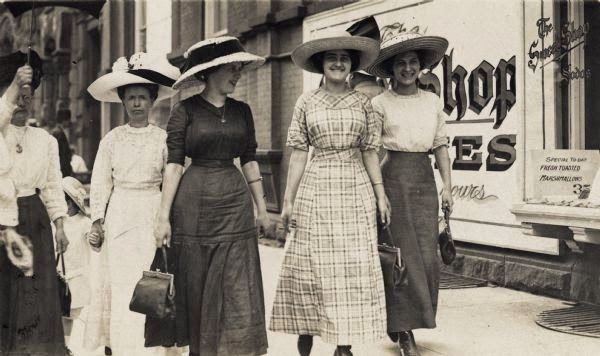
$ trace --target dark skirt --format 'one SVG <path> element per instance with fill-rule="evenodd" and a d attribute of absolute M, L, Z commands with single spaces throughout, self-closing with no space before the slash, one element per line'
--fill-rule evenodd
<path fill-rule="evenodd" d="M 266 353 L 267 345 L 264 299 L 253 204 L 246 182 L 237 168 L 230 162 L 208 161 L 190 166 L 182 178 L 172 209 L 173 248 L 176 297 L 176 339 L 179 346 L 190 345 L 190 352 L 204 356 L 245 355 L 262 355 Z"/>
<path fill-rule="evenodd" d="M 56 274 L 53 238 L 50 222 L 45 206 L 37 195 L 18 198 L 19 218 L 18 232 L 29 237 L 33 246 L 34 266 L 34 277 L 25 277 L 9 260 L 4 247 L 0 248 L 0 355 L 45 355 L 50 356 L 65 355 L 65 348 Z"/>
<path fill-rule="evenodd" d="M 390 201 L 392 210 L 391 231 L 395 245 L 400 247 L 406 264 L 409 285 L 386 299 L 388 323 L 388 332 L 406 331 L 421 328 L 434 328 L 438 300 L 439 278 L 439 268 L 437 251 L 438 225 L 438 196 L 430 160 L 426 153 L 388 152 L 389 160 L 382 170 L 386 193 Z"/>

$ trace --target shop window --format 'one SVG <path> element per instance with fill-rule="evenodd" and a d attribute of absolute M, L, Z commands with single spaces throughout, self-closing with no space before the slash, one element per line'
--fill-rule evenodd
<path fill-rule="evenodd" d="M 555 90 L 556 96 L 555 115 L 556 149 L 577 149 L 600 150 L 600 144 L 600 1 L 557 1 L 554 5 L 554 11 L 555 35 L 560 42 L 560 49 L 554 57 L 556 63 Z"/>
<path fill-rule="evenodd" d="M 600 2 L 595 1 L 585 2 L 584 9 L 584 20 L 589 26 L 585 47 L 585 71 L 590 74 L 586 77 L 585 86 L 585 149 L 591 149 L 596 150 L 600 149 Z"/>
<path fill-rule="evenodd" d="M 218 36 L 223 35 L 227 33 L 227 17 L 228 13 L 227 8 L 227 0 L 206 0 L 205 3 L 205 14 L 204 19 L 205 29 L 205 36 L 206 38 Z"/>

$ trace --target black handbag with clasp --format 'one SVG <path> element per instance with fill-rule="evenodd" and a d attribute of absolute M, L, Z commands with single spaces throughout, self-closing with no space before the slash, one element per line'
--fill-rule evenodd
<path fill-rule="evenodd" d="M 443 207 L 442 210 L 444 214 L 445 226 L 444 230 L 439 236 L 438 241 L 440 252 L 441 257 L 444 264 L 449 265 L 453 262 L 456 256 L 456 251 L 452 236 L 450 229 L 449 216 L 449 211 L 448 207 Z"/>
<path fill-rule="evenodd" d="M 144 314 L 149 317 L 161 319 L 172 315 L 175 311 L 175 299 L 174 278 L 173 274 L 168 273 L 166 247 L 162 247 L 162 253 L 164 264 L 164 272 L 157 270 L 143 271 L 143 275 L 136 286 L 129 306 L 129 310 Z"/>
<path fill-rule="evenodd" d="M 397 289 L 406 286 L 408 283 L 406 267 L 402 258 L 401 251 L 399 247 L 394 246 L 393 240 L 390 231 L 388 227 L 383 226 L 378 229 L 378 249 L 386 292 L 392 292 Z"/>

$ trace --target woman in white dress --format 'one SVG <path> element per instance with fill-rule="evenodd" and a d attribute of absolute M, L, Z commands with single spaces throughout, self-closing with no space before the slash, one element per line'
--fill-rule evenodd
<path fill-rule="evenodd" d="M 102 102 L 122 102 L 129 119 L 127 124 L 117 127 L 108 133 L 100 143 L 92 173 L 90 197 L 91 214 L 93 223 L 90 242 L 107 252 L 108 270 L 101 271 L 108 274 L 110 290 L 110 343 L 112 354 L 117 356 L 158 355 L 167 354 L 168 349 L 162 347 L 144 348 L 144 315 L 129 311 L 129 303 L 136 284 L 142 276 L 142 272 L 150 267 L 156 250 L 155 240 L 153 234 L 153 222 L 160 203 L 160 192 L 167 155 L 166 132 L 148 122 L 149 112 L 154 102 L 171 96 L 174 92 L 170 87 L 180 73 L 163 58 L 153 57 L 145 53 L 137 53 L 129 58 L 121 57 L 114 64 L 111 72 L 96 80 L 88 89 L 93 97 Z M 103 320 L 88 320 L 90 327 L 101 327 Z"/>

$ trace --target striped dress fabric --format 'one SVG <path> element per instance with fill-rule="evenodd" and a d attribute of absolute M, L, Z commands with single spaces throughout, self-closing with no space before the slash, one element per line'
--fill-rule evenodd
<path fill-rule="evenodd" d="M 371 342 L 386 336 L 385 294 L 377 248 L 376 203 L 370 180 L 362 162 L 361 151 L 378 148 L 381 130 L 381 116 L 374 112 L 367 96 L 354 90 L 338 96 L 321 89 L 302 94 L 297 102 L 288 135 L 287 146 L 303 150 L 314 147 L 311 158 L 306 167 L 295 199 L 292 217 L 297 224 L 288 237 L 270 322 L 270 329 L 279 332 L 320 336 L 327 343 L 341 345 Z"/>

